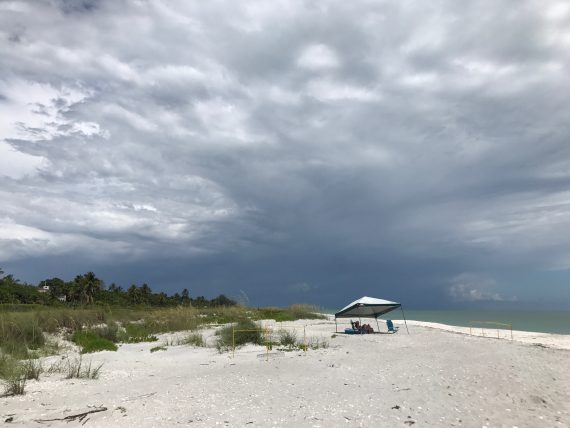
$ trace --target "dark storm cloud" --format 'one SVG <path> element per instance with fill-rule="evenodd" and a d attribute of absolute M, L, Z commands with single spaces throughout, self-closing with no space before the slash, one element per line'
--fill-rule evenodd
<path fill-rule="evenodd" d="M 94 11 L 98 4 L 102 2 L 102 0 L 60 0 L 55 2 L 60 8 L 64 13 L 78 13 Z"/>
<path fill-rule="evenodd" d="M 0 106 L 0 166 L 3 170 L 0 215 L 0 261 L 30 280 L 62 272 L 61 259 L 78 270 L 95 268 L 108 280 L 152 282 L 158 288 L 172 289 L 188 283 L 195 294 L 247 292 L 260 303 L 306 299 L 332 306 L 357 293 L 411 301 L 417 304 L 527 300 L 540 293 L 536 287 L 517 287 L 514 274 L 569 269 L 570 258 L 564 234 L 570 225 L 569 78 L 570 12 L 565 3 L 520 2 L 515 10 L 510 2 L 335 2 L 170 2 L 101 1 L 9 2 L 0 3 L 0 92 L 4 97 Z"/>

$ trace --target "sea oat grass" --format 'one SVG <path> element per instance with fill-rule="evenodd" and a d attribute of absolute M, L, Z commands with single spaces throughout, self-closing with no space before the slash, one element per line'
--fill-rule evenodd
<path fill-rule="evenodd" d="M 66 379 L 96 379 L 99 377 L 101 369 L 103 364 L 93 367 L 90 360 L 86 365 L 83 361 L 82 356 L 81 356 L 73 361 L 68 361 L 66 372 Z"/>
<path fill-rule="evenodd" d="M 231 325 L 224 327 L 217 332 L 218 337 L 216 345 L 219 352 L 223 352 L 232 348 L 233 346 L 238 347 L 250 343 L 259 345 L 263 344 L 262 330 L 256 323 L 248 319 L 239 320 L 235 325 Z"/>
<path fill-rule="evenodd" d="M 43 373 L 43 368 L 40 360 L 36 360 L 31 359 L 21 363 L 21 372 L 23 377 L 28 380 L 39 380 L 40 375 Z"/>
<path fill-rule="evenodd" d="M 82 331 L 77 331 L 72 335 L 71 340 L 75 343 L 81 347 L 81 353 L 90 353 L 107 350 L 110 351 L 115 351 L 119 348 L 112 342 L 98 335 L 95 331 L 89 330 L 80 330 Z"/>
<path fill-rule="evenodd" d="M 205 341 L 201 333 L 195 332 L 187 335 L 179 340 L 178 343 L 181 345 L 189 345 L 199 347 L 205 347 L 206 345 Z"/>
<path fill-rule="evenodd" d="M 19 395 L 23 395 L 25 392 L 26 379 L 21 376 L 13 377 L 3 380 L 3 384 L 4 390 L 2 395 L 3 397 Z"/>

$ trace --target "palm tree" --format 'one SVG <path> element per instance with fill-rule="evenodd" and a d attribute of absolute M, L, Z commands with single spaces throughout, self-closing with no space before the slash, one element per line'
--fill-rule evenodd
<path fill-rule="evenodd" d="M 191 301 L 188 289 L 184 288 L 182 292 L 181 301 L 182 305 L 188 306 L 189 304 L 190 306 Z"/>
<path fill-rule="evenodd" d="M 149 304 L 152 291 L 150 287 L 145 283 L 144 282 L 140 289 L 140 293 L 142 302 L 146 304 Z"/>
<path fill-rule="evenodd" d="M 129 299 L 130 303 L 132 304 L 136 304 L 140 302 L 141 292 L 140 294 L 140 289 L 134 284 L 133 284 L 128 288 L 127 292 Z"/>
<path fill-rule="evenodd" d="M 87 274 L 77 276 L 74 280 L 76 291 L 82 301 L 86 304 L 94 304 L 94 295 L 98 292 L 103 288 L 103 282 L 92 272 L 85 273 Z"/>

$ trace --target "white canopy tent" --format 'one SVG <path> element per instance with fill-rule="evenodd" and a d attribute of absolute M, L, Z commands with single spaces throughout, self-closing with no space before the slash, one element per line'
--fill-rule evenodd
<path fill-rule="evenodd" d="M 364 296 L 341 309 L 339 312 L 335 313 L 335 324 L 337 318 L 375 318 L 378 326 L 378 317 L 384 314 L 399 308 L 401 309 L 408 334 L 409 332 L 404 312 L 401 304 L 399 303 L 381 299 Z"/>

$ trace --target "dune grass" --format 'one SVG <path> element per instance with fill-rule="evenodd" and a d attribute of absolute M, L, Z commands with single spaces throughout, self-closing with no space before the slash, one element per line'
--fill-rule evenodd
<path fill-rule="evenodd" d="M 115 351 L 118 349 L 116 344 L 98 335 L 95 331 L 91 330 L 79 330 L 74 333 L 71 337 L 72 341 L 81 347 L 81 353 L 90 353 L 107 350 L 111 351 Z"/>
<path fill-rule="evenodd" d="M 81 356 L 73 361 L 68 361 L 67 367 L 65 369 L 66 379 L 97 379 L 100 375 L 101 370 L 103 363 L 93 368 L 91 360 L 86 365 L 83 361 L 82 356 Z"/>
<path fill-rule="evenodd" d="M 27 380 L 38 380 L 40 376 L 43 372 L 43 368 L 39 360 L 33 360 L 21 361 L 14 358 L 9 355 L 4 354 L 0 356 L 0 377 L 2 380 L 3 391 L 1 395 L 3 396 L 24 395 Z"/>
<path fill-rule="evenodd" d="M 37 319 L 31 315 L 34 314 L 27 312 L 18 312 L 7 315 L 0 316 L 0 346 L 4 352 L 20 359 L 24 359 L 29 357 L 29 351 L 38 349 L 45 345 L 45 339 L 41 325 Z"/>
<path fill-rule="evenodd" d="M 43 373 L 43 367 L 40 360 L 31 359 L 21 363 L 21 373 L 24 378 L 28 380 L 39 380 L 40 375 Z"/>
<path fill-rule="evenodd" d="M 6 379 L 10 378 L 20 373 L 20 369 L 21 362 L 11 356 L 3 353 L 0 357 L 0 379 Z"/>
<path fill-rule="evenodd" d="M 267 319 L 272 319 L 279 322 L 288 321 L 294 321 L 300 319 L 325 319 L 326 317 L 320 314 L 318 308 L 311 305 L 296 304 L 285 308 L 270 307 L 257 309 L 252 312 L 252 319 L 258 320 Z"/>
<path fill-rule="evenodd" d="M 195 331 L 202 326 L 226 324 L 246 320 L 272 319 L 278 321 L 291 321 L 299 319 L 314 319 L 323 318 L 316 307 L 305 305 L 295 305 L 285 308 L 250 308 L 242 306 L 206 308 L 183 307 L 171 308 L 150 308 L 146 307 L 122 308 L 104 306 L 72 307 L 44 307 L 40 305 L 18 305 L 13 307 L 4 305 L 0 311 L 0 351 L 17 359 L 27 359 L 44 354 L 50 345 L 44 333 L 55 334 L 64 331 L 82 348 L 83 352 L 95 352 L 99 350 L 115 350 L 117 342 L 126 342 L 157 341 L 156 335 L 175 331 Z M 197 339 L 193 339 L 196 346 L 201 346 Z M 253 342 L 261 340 L 252 337 Z M 221 343 L 226 343 L 227 336 Z"/>
<path fill-rule="evenodd" d="M 237 347 L 250 343 L 259 345 L 263 344 L 262 330 L 256 323 L 249 319 L 241 319 L 234 325 L 229 325 L 224 327 L 216 332 L 218 336 L 216 344 L 218 351 L 223 352 L 229 350 L 234 345 Z"/>
<path fill-rule="evenodd" d="M 189 345 L 199 347 L 205 347 L 206 345 L 205 341 L 201 333 L 195 332 L 189 334 L 178 341 L 179 346 L 180 345 Z"/>
<path fill-rule="evenodd" d="M 25 392 L 26 379 L 21 376 L 17 377 L 10 377 L 2 381 L 4 389 L 1 396 L 3 397 L 19 395 L 23 395 Z"/>
<path fill-rule="evenodd" d="M 151 333 L 156 329 L 151 328 L 151 323 L 129 323 L 124 326 L 124 330 L 120 332 L 117 337 L 118 341 L 128 343 L 153 342 L 157 341 L 159 339 Z"/>

